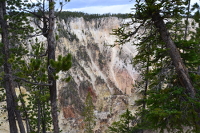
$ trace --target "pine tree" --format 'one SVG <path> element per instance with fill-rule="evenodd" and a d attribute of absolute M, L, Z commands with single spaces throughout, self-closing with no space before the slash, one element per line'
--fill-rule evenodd
<path fill-rule="evenodd" d="M 46 11 L 43 10 L 43 18 L 38 18 L 40 21 L 44 20 L 44 24 L 42 30 L 43 35 L 49 39 L 48 42 L 53 47 L 46 49 L 44 44 L 38 41 L 37 37 L 34 44 L 32 37 L 36 37 L 32 33 L 37 33 L 38 29 L 34 31 L 30 24 L 30 19 L 33 19 L 33 14 L 38 15 L 34 12 L 31 12 L 31 9 L 35 7 L 42 7 L 41 4 L 47 4 L 44 2 L 38 4 L 34 3 L 24 2 L 16 0 L 9 1 L 4 0 L 0 2 L 0 20 L 2 40 L 1 49 L 4 53 L 0 56 L 3 60 L 0 62 L 4 69 L 4 73 L 0 73 L 4 76 L 4 80 L 2 83 L 6 91 L 6 97 L 7 105 L 8 117 L 10 128 L 10 132 L 17 133 L 18 131 L 16 122 L 18 122 L 19 128 L 21 133 L 25 133 L 25 126 L 22 120 L 23 117 L 26 123 L 26 128 L 27 132 L 45 132 L 50 131 L 51 124 L 53 123 L 54 127 L 54 132 L 58 133 L 59 131 L 57 115 L 56 92 L 55 83 L 58 77 L 57 73 L 61 71 L 68 71 L 71 66 L 71 55 L 69 54 L 66 56 L 60 56 L 56 62 L 55 60 L 55 50 L 54 25 L 54 18 L 55 20 L 54 11 L 54 1 L 49 1 L 49 18 L 46 17 Z M 22 93 L 17 97 L 14 88 L 17 87 L 21 90 L 21 87 L 25 87 L 27 91 L 31 94 L 28 96 Z M 54 57 L 49 54 L 53 53 L 46 53 L 46 51 L 50 51 L 51 49 L 54 53 Z M 25 96 L 29 100 L 28 104 L 24 101 Z M 48 32 L 51 35 L 48 37 L 47 32 L 49 30 L 52 32 Z M 49 112 L 52 108 L 52 118 Z M 29 50 L 29 45 L 31 45 L 33 49 Z M 65 81 L 69 81 L 70 78 L 66 78 Z M 51 78 L 52 79 L 48 78 L 48 73 Z M 51 107 L 50 104 L 49 99 L 51 99 Z M 37 13 L 41 13 L 39 9 Z M 53 86 L 55 87 L 49 90 Z M 49 55 L 49 58 L 46 56 Z M 9 23 L 7 22 L 9 19 Z M 20 106 L 18 105 L 20 102 Z"/>
<path fill-rule="evenodd" d="M 137 132 L 138 130 L 133 128 L 133 126 L 132 125 L 134 120 L 136 120 L 136 118 L 131 114 L 130 110 L 127 109 L 126 112 L 125 112 L 121 115 L 120 116 L 120 120 L 116 122 L 113 122 L 111 126 L 109 128 L 109 132 L 112 133 L 130 133 Z"/>
<path fill-rule="evenodd" d="M 96 120 L 94 113 L 95 106 L 94 106 L 92 101 L 92 97 L 90 93 L 91 92 L 88 92 L 85 102 L 85 106 L 83 114 L 84 118 L 85 129 L 85 133 L 94 133 L 93 129 L 95 125 L 95 118 Z"/>
<path fill-rule="evenodd" d="M 14 55 L 20 54 L 24 52 L 24 50 L 20 51 L 19 53 L 21 46 L 22 42 L 20 42 L 17 46 L 15 41 L 13 44 L 14 40 L 18 42 L 20 41 L 18 40 L 24 40 L 23 35 L 29 31 L 27 27 L 30 27 L 28 26 L 24 26 L 23 28 L 24 23 L 21 20 L 27 21 L 24 19 L 26 15 L 22 13 L 18 13 L 16 16 L 17 12 L 15 10 L 22 4 L 21 1 L 17 1 L 13 0 L 14 1 L 8 1 L 4 0 L 0 2 L 1 4 L 0 11 L 1 9 L 1 32 L 2 43 L 1 47 L 2 51 L 2 55 L 1 56 L 3 60 L 1 62 L 4 69 L 4 80 L 2 84 L 6 91 L 6 97 L 7 105 L 8 117 L 10 128 L 10 132 L 14 132 L 17 133 L 18 131 L 17 127 L 16 126 L 16 122 L 18 122 L 18 127 L 19 125 L 20 132 L 25 133 L 25 130 L 20 111 L 18 108 L 18 100 L 14 89 L 15 85 L 15 71 L 13 71 L 13 65 L 11 65 Z M 9 19 L 9 24 L 8 22 Z M 14 120 L 16 119 L 17 121 Z"/>
<path fill-rule="evenodd" d="M 140 121 L 138 121 L 137 127 L 141 129 L 159 129 L 161 133 L 165 130 L 172 132 L 176 131 L 183 132 L 183 127 L 190 127 L 189 132 L 200 132 L 199 117 L 199 94 L 198 96 L 199 88 L 199 77 L 198 73 L 199 63 L 199 38 L 195 38 L 196 34 L 198 37 L 198 27 L 196 28 L 196 32 L 187 31 L 188 22 L 183 22 L 183 16 L 188 16 L 190 11 L 188 9 L 190 1 L 174 0 L 163 1 L 151 0 L 146 0 L 143 2 L 139 0 L 136 0 L 134 14 L 130 15 L 132 21 L 126 24 L 118 29 L 114 30 L 114 34 L 118 36 L 117 44 L 122 44 L 138 39 L 139 41 L 132 43 L 137 46 L 139 52 L 134 58 L 134 66 L 136 66 L 141 74 L 142 81 L 137 84 L 136 87 L 141 89 L 144 96 L 141 100 L 138 101 L 138 110 L 137 117 L 140 117 Z M 193 10 L 197 10 L 198 6 L 195 6 Z M 144 28 L 145 32 L 143 33 Z"/>
<path fill-rule="evenodd" d="M 41 31 L 43 36 L 47 38 L 47 49 L 45 55 L 47 55 L 47 61 L 48 83 L 52 85 L 49 86 L 50 95 L 51 107 L 52 120 L 53 120 L 54 133 L 58 133 L 59 131 L 58 119 L 57 98 L 57 92 L 56 81 L 58 77 L 56 74 L 57 73 L 62 70 L 63 71 L 68 71 L 71 66 L 71 55 L 69 54 L 65 57 L 60 56 L 60 60 L 58 59 L 62 64 L 60 69 L 53 67 L 53 63 L 55 65 L 56 56 L 55 54 L 56 46 L 55 29 L 55 6 L 56 2 L 53 0 L 49 0 L 48 4 L 46 5 L 44 1 L 42 3 L 38 2 L 39 7 L 34 5 L 32 6 L 38 8 L 38 12 L 27 11 L 30 13 L 38 20 L 43 24 L 41 28 L 40 23 L 36 23 L 36 24 Z M 48 15 L 46 15 L 46 9 L 45 11 L 47 5 L 48 7 Z M 68 2 L 69 2 L 69 0 L 65 0 Z M 67 81 L 69 79 L 68 77 Z M 61 5 L 62 7 L 62 2 Z"/>
<path fill-rule="evenodd" d="M 8 39 L 8 28 L 7 21 L 4 19 L 6 14 L 6 3 L 5 1 L 1 1 L 0 4 L 0 19 L 2 30 L 1 37 L 2 35 L 2 43 L 3 47 L 2 49 L 4 57 L 3 56 L 4 62 L 3 60 L 4 66 L 4 74 L 5 72 L 4 81 L 4 87 L 6 91 L 6 95 L 8 112 L 8 118 L 10 126 L 10 132 L 12 133 L 16 133 L 18 132 L 15 119 L 15 105 L 14 101 L 15 101 L 13 94 L 13 90 L 14 88 L 13 84 L 13 80 L 11 76 L 7 76 L 10 75 L 12 75 L 11 66 L 11 65 L 8 61 L 10 55 L 9 54 L 9 47 L 10 45 Z"/>

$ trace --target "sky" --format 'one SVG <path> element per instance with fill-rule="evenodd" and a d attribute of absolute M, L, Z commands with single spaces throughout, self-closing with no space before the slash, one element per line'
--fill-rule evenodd
<path fill-rule="evenodd" d="M 129 13 L 131 12 L 131 8 L 133 8 L 135 0 L 70 0 L 70 2 L 66 3 L 66 4 L 63 9 L 63 10 L 70 11 L 79 11 L 87 13 L 94 14 L 114 13 Z M 191 0 L 191 3 L 199 2 L 199 0 Z"/>
<path fill-rule="evenodd" d="M 86 13 L 92 14 L 96 14 L 115 13 L 131 13 L 131 8 L 133 8 L 135 3 L 135 0 L 70 0 L 70 2 L 63 2 L 67 0 L 56 0 L 57 3 L 61 2 L 65 3 L 64 7 L 63 8 L 64 11 L 80 11 Z M 200 0 L 191 0 L 191 5 L 198 1 L 198 4 Z M 39 0 L 27 0 L 30 1 L 35 2 Z M 60 7 L 59 5 L 58 8 Z"/>
<path fill-rule="evenodd" d="M 71 0 L 70 2 L 66 3 L 66 4 L 63 9 L 63 10 L 70 11 L 79 11 L 87 13 L 94 14 L 99 13 L 97 14 L 112 13 L 130 13 L 131 11 L 132 6 L 133 8 L 134 2 L 136 0 Z"/>

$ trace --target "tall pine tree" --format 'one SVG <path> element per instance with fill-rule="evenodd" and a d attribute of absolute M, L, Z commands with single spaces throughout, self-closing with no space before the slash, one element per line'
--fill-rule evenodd
<path fill-rule="evenodd" d="M 158 129 L 163 133 L 165 129 L 169 132 L 177 131 L 183 132 L 184 127 L 190 127 L 188 131 L 191 132 L 200 132 L 199 115 L 199 82 L 198 84 L 199 78 L 198 72 L 199 64 L 199 39 L 194 37 L 192 34 L 198 35 L 198 27 L 196 27 L 196 32 L 192 33 L 188 28 L 188 19 L 184 20 L 184 16 L 188 17 L 190 12 L 189 8 L 190 0 L 169 0 L 165 1 L 151 0 L 139 1 L 141 0 L 136 0 L 134 11 L 134 14 L 130 15 L 132 21 L 117 29 L 113 30 L 114 34 L 118 36 L 117 44 L 123 44 L 127 42 L 133 41 L 133 44 L 136 45 L 139 52 L 134 58 L 134 62 L 136 67 L 138 66 L 142 81 L 135 87 L 141 88 L 144 98 L 138 101 L 139 109 L 137 114 L 140 119 L 136 125 L 142 129 Z M 138 39 L 140 41 L 134 42 L 134 39 Z M 196 16 L 199 13 L 195 13 Z"/>

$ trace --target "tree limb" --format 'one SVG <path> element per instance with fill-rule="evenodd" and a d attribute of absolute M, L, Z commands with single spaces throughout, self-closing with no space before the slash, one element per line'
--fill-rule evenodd
<path fill-rule="evenodd" d="M 34 85 L 45 86 L 52 86 L 52 83 L 48 84 L 49 83 L 36 82 L 32 82 L 27 80 L 23 78 L 17 77 L 15 77 L 15 78 L 20 80 Z"/>

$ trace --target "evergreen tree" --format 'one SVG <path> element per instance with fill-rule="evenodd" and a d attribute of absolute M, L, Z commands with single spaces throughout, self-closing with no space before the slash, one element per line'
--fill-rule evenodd
<path fill-rule="evenodd" d="M 190 127 L 188 132 L 200 132 L 199 105 L 199 77 L 198 70 L 200 61 L 199 50 L 199 38 L 195 38 L 194 34 L 198 36 L 198 25 L 196 32 L 191 33 L 187 28 L 188 26 L 187 18 L 185 23 L 183 20 L 183 15 L 188 17 L 189 11 L 188 6 L 189 8 L 190 1 L 177 0 L 173 1 L 169 0 L 165 1 L 151 0 L 146 0 L 143 2 L 139 0 L 136 0 L 134 14 L 130 15 L 132 21 L 126 24 L 118 29 L 114 30 L 114 34 L 118 36 L 117 44 L 123 44 L 127 42 L 133 41 L 133 39 L 139 39 L 139 41 L 132 43 L 137 46 L 139 52 L 134 58 L 134 65 L 141 74 L 142 81 L 137 84 L 136 87 L 142 90 L 143 98 L 137 102 L 139 106 L 137 116 L 141 119 L 138 122 L 137 127 L 141 129 L 158 129 L 163 133 L 165 129 L 169 132 L 183 132 L 184 127 Z M 192 10 L 197 10 L 196 6 Z"/>
<path fill-rule="evenodd" d="M 138 131 L 138 130 L 133 127 L 132 124 L 134 124 L 134 120 L 136 120 L 136 118 L 131 114 L 130 110 L 127 109 L 126 112 L 125 112 L 121 115 L 120 116 L 120 120 L 116 122 L 113 122 L 111 126 L 109 128 L 109 132 L 112 133 L 132 133 Z"/>
<path fill-rule="evenodd" d="M 85 129 L 85 133 L 94 133 L 93 129 L 95 125 L 95 119 L 96 119 L 94 115 L 94 111 L 95 107 L 93 104 L 92 100 L 92 96 L 91 96 L 90 92 L 88 92 L 85 102 L 85 106 L 83 114 L 84 118 Z"/>
<path fill-rule="evenodd" d="M 47 38 L 48 42 L 48 47 L 47 49 L 43 43 L 38 42 L 37 37 L 35 43 L 32 43 L 34 39 L 29 37 L 36 37 L 31 33 L 38 33 L 38 30 L 33 30 L 29 22 L 33 17 L 32 15 L 30 19 L 30 14 L 38 16 L 35 12 L 31 12 L 31 9 L 37 7 L 44 7 L 41 9 L 47 9 L 43 6 L 46 6 L 44 0 L 42 3 L 38 1 L 38 3 L 29 3 L 28 1 L 24 2 L 16 0 L 9 1 L 4 0 L 0 2 L 0 20 L 2 40 L 1 49 L 3 54 L 1 56 L 2 60 L 0 62 L 4 69 L 4 73 L 0 73 L 4 76 L 4 80 L 2 83 L 6 91 L 6 97 L 7 105 L 8 117 L 10 128 L 10 132 L 17 133 L 18 131 L 16 122 L 18 122 L 19 128 L 21 133 L 25 133 L 25 126 L 22 120 L 24 117 L 26 124 L 26 128 L 27 132 L 44 132 L 50 131 L 51 123 L 53 123 L 55 133 L 59 132 L 57 113 L 57 109 L 56 98 L 57 94 L 56 85 L 56 80 L 58 77 L 57 73 L 61 71 L 68 71 L 71 66 L 71 55 L 69 54 L 66 56 L 59 56 L 56 62 L 55 60 L 55 49 L 54 24 L 55 22 L 54 9 L 55 1 L 49 1 L 49 11 L 42 10 L 38 10 L 39 15 L 38 19 L 44 23 L 43 28 L 40 27 L 43 35 Z M 21 87 L 25 87 L 27 91 L 31 94 L 28 96 L 22 93 L 17 97 L 15 91 L 14 87 L 18 87 L 21 91 Z M 29 100 L 28 105 L 24 100 L 25 96 Z M 49 110 L 52 110 L 52 118 L 50 116 Z M 49 13 L 49 17 L 46 17 L 46 13 Z M 66 78 L 65 81 L 69 81 L 70 78 Z M 32 46 L 32 49 L 29 49 L 29 46 Z M 41 12 L 43 16 L 40 17 Z M 49 53 L 46 51 L 52 51 Z M 51 102 L 48 101 L 51 99 Z M 19 106 L 18 104 L 22 104 Z"/>
<path fill-rule="evenodd" d="M 10 132 L 13 133 L 18 133 L 18 132 L 15 119 L 15 108 L 16 104 L 13 102 L 16 100 L 14 96 L 13 95 L 14 88 L 13 83 L 13 78 L 11 77 L 12 75 L 11 65 L 8 61 L 9 57 L 10 57 L 9 52 L 10 52 L 9 47 L 10 46 L 9 41 L 7 20 L 5 20 L 5 15 L 7 14 L 6 9 L 6 3 L 5 1 L 1 1 L 0 4 L 0 19 L 2 30 L 1 34 L 2 38 L 2 43 L 3 47 L 2 49 L 4 57 L 3 56 L 4 62 L 3 60 L 4 66 L 4 74 L 5 72 L 4 81 L 4 87 L 6 91 L 6 96 L 8 112 L 8 118 L 10 126 Z M 9 75 L 11 76 L 8 76 Z"/>
<path fill-rule="evenodd" d="M 6 99 L 7 105 L 8 117 L 10 128 L 10 132 L 17 133 L 18 131 L 17 127 L 16 126 L 16 119 L 21 133 L 25 133 L 25 129 L 24 125 L 22 121 L 22 117 L 19 109 L 18 108 L 18 102 L 17 97 L 15 91 L 15 79 L 16 79 L 15 75 L 15 71 L 13 71 L 13 65 L 11 64 L 15 55 L 19 55 L 23 54 L 26 50 L 20 50 L 22 45 L 22 41 L 20 43 L 19 42 L 19 40 L 22 40 L 24 39 L 24 35 L 29 31 L 31 30 L 30 26 L 25 26 L 24 23 L 28 20 L 24 18 L 26 18 L 26 14 L 20 13 L 16 11 L 19 6 L 23 6 L 21 1 L 14 1 L 16 0 L 10 1 L 3 0 L 0 2 L 1 4 L 0 8 L 1 12 L 1 19 L 0 17 L 1 23 L 0 21 L 1 27 L 1 33 L 2 43 L 1 47 L 2 53 L 1 57 L 2 59 L 1 65 L 3 66 L 4 72 L 5 73 L 1 73 L 4 77 L 4 79 L 2 83 L 6 93 Z M 14 43 L 14 41 L 18 41 L 17 42 Z M 20 44 L 17 45 L 16 43 Z M 8 22 L 9 19 L 9 24 Z"/>
<path fill-rule="evenodd" d="M 45 49 L 42 44 L 37 42 L 37 38 L 35 43 L 32 46 L 32 51 L 28 54 L 31 54 L 26 58 L 30 61 L 28 62 L 24 61 L 23 59 L 18 61 L 17 65 L 18 73 L 22 73 L 18 76 L 18 89 L 22 86 L 26 88 L 28 94 L 26 94 L 20 93 L 19 98 L 19 102 L 23 105 L 18 108 L 22 111 L 22 112 L 24 119 L 25 117 L 26 123 L 26 127 L 28 132 L 42 132 L 51 131 L 52 119 L 51 115 L 50 114 L 50 105 L 49 98 L 50 94 L 48 88 L 48 86 L 51 84 L 47 84 L 48 79 L 47 74 L 47 70 L 45 69 L 47 65 L 45 62 L 47 62 L 45 57 L 41 57 L 41 54 L 45 52 Z M 29 102 L 25 102 L 25 97 L 26 99 Z M 22 68 L 20 70 L 20 72 L 18 68 Z M 21 82 L 25 80 L 26 78 L 25 82 Z"/>
<path fill-rule="evenodd" d="M 71 55 L 66 56 L 68 57 L 63 57 L 63 59 L 60 55 L 60 60 L 58 59 L 60 62 L 58 62 L 62 65 L 58 67 L 62 67 L 61 69 L 55 68 L 51 63 L 55 62 L 56 59 L 55 54 L 56 47 L 55 28 L 55 6 L 56 2 L 53 0 L 49 0 L 47 6 L 44 0 L 42 1 L 44 2 L 38 2 L 35 6 L 34 4 L 30 7 L 34 7 L 38 8 L 38 11 L 37 12 L 27 11 L 30 13 L 38 20 L 43 24 L 41 28 L 41 26 L 40 23 L 36 23 L 36 24 L 41 31 L 43 36 L 47 38 L 47 49 L 45 55 L 47 55 L 47 64 L 48 80 L 49 86 L 50 95 L 51 107 L 52 120 L 53 120 L 54 133 L 58 133 L 59 131 L 57 107 L 57 93 L 56 80 L 57 78 L 56 73 L 57 73 L 62 70 L 67 71 L 71 66 Z M 46 6 L 48 7 L 48 15 L 46 15 Z M 68 2 L 69 2 L 69 0 L 65 0 Z M 62 7 L 62 3 L 60 3 L 61 5 Z"/>

